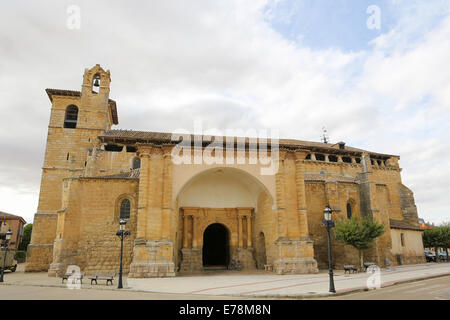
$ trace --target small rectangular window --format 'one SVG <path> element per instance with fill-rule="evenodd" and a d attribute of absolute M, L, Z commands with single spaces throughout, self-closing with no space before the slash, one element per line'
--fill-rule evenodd
<path fill-rule="evenodd" d="M 112 144 L 109 144 L 105 146 L 105 151 L 116 152 L 121 152 L 123 150 L 123 146 L 116 145 Z"/>
<path fill-rule="evenodd" d="M 342 161 L 345 163 L 351 163 L 352 161 L 350 157 L 342 157 Z"/>
<path fill-rule="evenodd" d="M 403 233 L 400 234 L 401 246 L 404 247 L 405 246 L 404 235 Z"/>
<path fill-rule="evenodd" d="M 317 154 L 315 155 L 316 159 L 316 160 L 321 161 L 325 161 L 325 156 L 322 154 Z"/>

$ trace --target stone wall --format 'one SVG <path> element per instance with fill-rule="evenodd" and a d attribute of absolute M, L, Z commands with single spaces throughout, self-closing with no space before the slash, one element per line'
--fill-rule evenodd
<path fill-rule="evenodd" d="M 56 235 L 57 215 L 56 213 L 36 213 L 34 217 L 33 230 L 30 243 L 27 248 L 27 255 L 25 267 L 25 271 L 28 272 L 47 271 L 52 261 L 53 243 Z"/>
<path fill-rule="evenodd" d="M 127 150 L 126 146 L 121 146 L 123 150 L 119 152 L 113 151 L 105 151 L 103 148 L 105 147 L 96 146 L 92 148 L 92 151 L 90 151 L 86 159 L 87 163 L 85 171 L 85 176 L 102 176 L 111 175 L 119 173 L 128 172 L 133 169 L 133 161 L 137 156 L 135 151 Z"/>
<path fill-rule="evenodd" d="M 413 226 L 419 226 L 417 208 L 415 204 L 413 192 L 411 190 L 401 183 L 398 183 L 398 189 L 399 199 L 401 210 L 401 215 L 405 222 Z"/>
<path fill-rule="evenodd" d="M 79 266 L 83 272 L 91 273 L 100 272 L 118 272 L 120 255 L 120 239 L 115 234 L 119 230 L 120 200 L 129 199 L 131 204 L 130 217 L 127 221 L 126 230 L 132 234 L 124 239 L 124 245 L 123 266 L 126 273 L 132 260 L 133 244 L 136 234 L 138 180 L 129 179 L 77 178 L 79 179 L 67 179 L 67 188 L 64 192 L 64 203 L 67 209 L 59 211 L 57 234 L 55 244 L 53 262 L 49 271 L 49 275 L 58 275 L 64 272 L 69 264 L 74 264 Z"/>
<path fill-rule="evenodd" d="M 347 203 L 351 203 L 352 215 L 357 217 L 361 217 L 359 205 L 359 198 L 358 185 L 352 183 L 316 182 L 311 182 L 306 183 L 308 215 L 308 224 L 311 238 L 314 244 L 314 255 L 320 269 L 328 269 L 328 249 L 326 228 L 322 225 L 323 213 L 325 206 L 329 204 L 333 209 L 333 219 L 337 221 L 340 219 L 347 219 Z M 336 268 L 341 268 L 346 264 L 359 264 L 358 251 L 350 246 L 342 244 L 334 240 L 334 231 L 332 228 L 331 232 L 333 263 Z M 329 190 L 328 195 L 326 190 Z"/>
<path fill-rule="evenodd" d="M 253 238 L 253 242 L 255 245 L 255 259 L 259 269 L 263 269 L 265 264 L 273 264 L 276 257 L 273 251 L 268 250 L 277 239 L 278 232 L 277 227 L 278 220 L 276 211 L 272 209 L 274 202 L 271 196 L 266 192 L 262 192 L 258 198 L 258 203 L 254 221 Z"/>
<path fill-rule="evenodd" d="M 425 263 L 424 250 L 421 231 L 401 229 L 390 229 L 390 234 L 392 241 L 392 245 L 393 265 L 398 265 L 400 260 L 402 264 L 421 263 Z M 403 234 L 403 244 L 402 246 L 401 238 Z"/>

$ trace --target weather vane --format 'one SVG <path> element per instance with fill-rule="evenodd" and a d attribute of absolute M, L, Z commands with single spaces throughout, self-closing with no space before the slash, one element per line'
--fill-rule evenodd
<path fill-rule="evenodd" d="M 327 130 L 325 126 L 323 126 L 322 129 L 323 133 L 321 137 L 321 139 L 323 142 L 323 143 L 327 144 L 329 141 L 330 140 L 328 135 Z"/>

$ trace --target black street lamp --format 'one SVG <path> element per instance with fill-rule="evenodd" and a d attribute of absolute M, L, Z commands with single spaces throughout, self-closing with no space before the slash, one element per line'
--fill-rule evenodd
<path fill-rule="evenodd" d="M 322 221 L 323 225 L 325 226 L 327 230 L 328 240 L 328 249 L 329 271 L 329 277 L 330 283 L 329 288 L 329 292 L 335 293 L 336 291 L 335 290 L 333 276 L 332 255 L 331 249 L 331 245 L 330 228 L 335 227 L 335 223 L 332 219 L 332 210 L 328 205 L 323 211 L 324 217 Z"/>
<path fill-rule="evenodd" d="M 9 247 L 10 244 L 14 244 L 14 242 L 9 243 L 10 239 L 11 239 L 12 233 L 9 229 L 6 234 L 6 236 L 4 240 L 2 240 L 1 244 L 1 248 L 5 248 L 5 251 L 3 263 L 3 267 L 1 268 L 0 275 L 0 282 L 4 282 L 3 278 L 5 267 L 6 269 L 6 262 L 7 254 Z"/>
<path fill-rule="evenodd" d="M 125 231 L 126 220 L 122 219 L 120 219 L 119 223 L 120 227 L 120 231 L 119 231 L 115 234 L 119 237 L 120 237 L 121 242 L 120 261 L 119 280 L 118 285 L 118 289 L 119 289 L 123 288 L 122 283 L 122 270 L 123 250 L 123 243 L 124 237 L 130 235 L 130 233 L 129 231 Z"/>

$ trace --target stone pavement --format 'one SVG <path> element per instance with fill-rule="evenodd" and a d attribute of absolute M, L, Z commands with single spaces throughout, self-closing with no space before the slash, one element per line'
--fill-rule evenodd
<path fill-rule="evenodd" d="M 202 274 L 188 275 L 165 278 L 130 279 L 124 278 L 124 290 L 146 292 L 198 295 L 204 299 L 205 295 L 218 296 L 233 296 L 262 298 L 266 297 L 281 298 L 300 298 L 317 297 L 331 295 L 328 291 L 329 285 L 328 271 L 323 271 L 317 274 L 299 275 L 279 275 L 262 271 L 247 272 L 227 271 L 206 271 Z M 377 286 L 386 287 L 394 284 L 446 275 L 450 275 L 450 263 L 429 263 L 423 264 L 398 266 L 387 269 L 381 269 L 378 278 L 377 273 L 371 274 L 367 273 L 347 274 L 340 270 L 335 271 L 334 281 L 337 294 L 341 294 L 363 290 L 367 290 L 368 286 L 372 288 Z M 5 285 L 39 286 L 52 287 L 65 287 L 59 278 L 48 277 L 46 273 L 24 273 L 21 267 L 15 273 L 5 272 Z M 91 285 L 86 277 L 81 289 L 94 289 L 116 290 L 117 286 L 117 279 L 112 286 L 106 286 L 103 281 L 99 281 L 99 285 Z"/>

